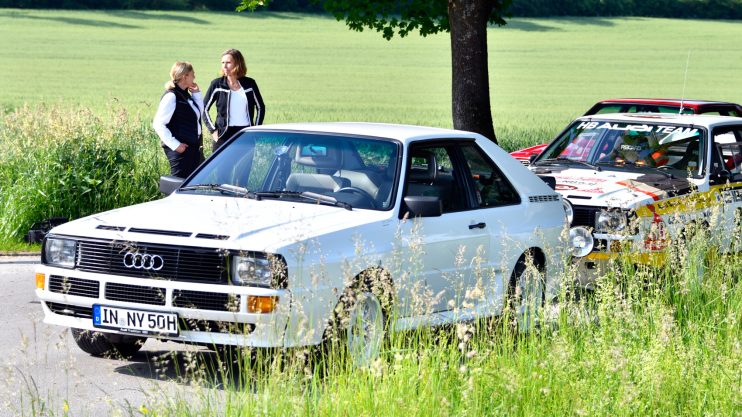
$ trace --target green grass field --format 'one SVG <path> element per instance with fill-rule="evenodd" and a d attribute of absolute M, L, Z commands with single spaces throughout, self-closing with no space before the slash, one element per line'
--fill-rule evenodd
<path fill-rule="evenodd" d="M 114 101 L 149 119 L 159 98 L 170 67 L 175 60 L 189 60 L 195 65 L 198 82 L 205 85 L 216 76 L 221 52 L 228 47 L 240 48 L 246 55 L 250 74 L 258 80 L 268 108 L 266 123 L 320 120 L 361 120 L 420 124 L 450 127 L 450 59 L 448 34 L 385 41 L 375 32 L 354 33 L 332 18 L 291 14 L 247 13 L 197 13 L 125 11 L 93 12 L 0 10 L 0 79 L 3 83 L 0 106 L 13 108 L 25 103 L 50 103 L 81 104 L 101 112 Z M 496 129 L 505 148 L 544 141 L 599 99 L 610 97 L 682 97 L 742 101 L 742 49 L 739 44 L 742 28 L 739 22 L 670 20 L 635 18 L 615 19 L 583 18 L 575 19 L 516 19 L 504 27 L 489 30 L 491 91 Z"/>

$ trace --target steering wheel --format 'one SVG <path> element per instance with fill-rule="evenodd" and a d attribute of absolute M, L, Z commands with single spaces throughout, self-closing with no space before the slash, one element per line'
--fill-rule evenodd
<path fill-rule="evenodd" d="M 342 187 L 335 192 L 339 193 L 343 192 L 352 193 L 359 195 L 366 199 L 369 204 L 371 208 L 376 208 L 376 202 L 374 198 L 366 191 L 362 189 L 356 187 L 350 186 Z"/>

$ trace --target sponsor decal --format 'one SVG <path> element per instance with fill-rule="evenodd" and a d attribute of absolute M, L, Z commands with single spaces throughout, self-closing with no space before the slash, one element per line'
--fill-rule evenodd
<path fill-rule="evenodd" d="M 742 202 L 742 190 L 738 189 L 734 189 L 730 190 L 724 190 L 717 196 L 717 200 L 726 204 L 730 204 L 735 203 Z"/>
<path fill-rule="evenodd" d="M 650 186 L 650 185 L 632 180 L 618 181 L 617 184 L 625 187 L 637 192 L 650 196 L 653 200 L 658 201 L 662 198 L 666 197 L 667 193 L 660 189 Z"/>
<path fill-rule="evenodd" d="M 654 125 L 648 125 L 644 124 L 638 125 L 634 125 L 628 124 L 622 127 L 620 123 L 598 122 L 583 122 L 578 125 L 577 129 L 603 129 L 623 131 L 645 132 L 648 133 L 653 132 L 659 134 L 664 134 L 693 135 L 697 133 L 699 129 L 695 128 L 678 126 Z"/>

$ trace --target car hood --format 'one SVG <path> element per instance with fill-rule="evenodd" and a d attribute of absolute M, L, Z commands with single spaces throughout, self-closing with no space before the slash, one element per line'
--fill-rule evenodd
<path fill-rule="evenodd" d="M 556 191 L 576 205 L 582 205 L 606 207 L 617 207 L 629 209 L 674 196 L 689 193 L 693 188 L 692 184 L 686 178 L 670 178 L 661 174 L 605 170 L 597 171 L 577 168 L 557 169 L 539 167 L 533 171 L 543 177 L 553 177 L 556 182 Z"/>
<path fill-rule="evenodd" d="M 259 201 L 243 198 L 181 194 L 175 194 L 163 199 L 104 212 L 66 223 L 53 229 L 51 233 L 75 236 L 122 240 L 126 241 L 251 250 L 271 250 L 317 236 L 388 219 L 391 215 L 391 211 L 347 210 L 343 208 L 306 202 L 264 199 Z"/>

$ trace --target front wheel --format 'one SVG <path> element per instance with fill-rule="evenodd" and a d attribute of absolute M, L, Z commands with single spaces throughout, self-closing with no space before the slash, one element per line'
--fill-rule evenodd
<path fill-rule="evenodd" d="M 357 295 L 355 302 L 349 311 L 349 321 L 345 333 L 345 343 L 348 354 L 356 367 L 362 367 L 369 366 L 380 354 L 382 344 L 385 334 L 385 316 L 379 299 L 372 292 L 363 292 Z"/>
<path fill-rule="evenodd" d="M 80 349 L 93 356 L 119 356 L 125 358 L 131 357 L 141 349 L 146 339 L 145 337 L 114 335 L 109 336 L 104 333 L 100 332 L 79 329 L 71 329 L 73 338 Z"/>

